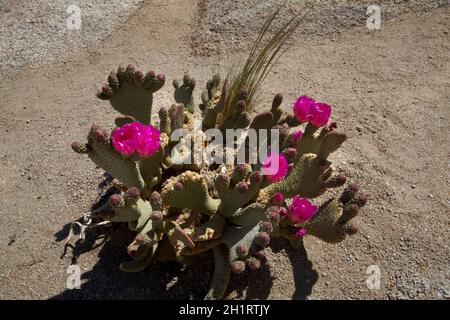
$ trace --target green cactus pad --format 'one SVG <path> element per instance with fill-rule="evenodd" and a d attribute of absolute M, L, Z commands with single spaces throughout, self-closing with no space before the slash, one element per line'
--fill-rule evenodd
<path fill-rule="evenodd" d="M 144 189 L 145 184 L 140 172 L 138 165 L 135 161 L 128 157 L 125 157 L 115 151 L 109 140 L 109 135 L 102 129 L 99 126 L 93 125 L 88 136 L 88 141 L 86 150 L 89 157 L 95 164 L 116 178 L 125 185 L 129 187 L 136 187 L 140 190 Z M 99 135 L 103 135 L 103 139 L 99 139 Z"/>
<path fill-rule="evenodd" d="M 109 85 L 105 85 L 102 89 L 102 91 L 98 93 L 98 97 L 104 100 L 109 100 L 114 109 L 123 114 L 128 115 L 145 124 L 150 124 L 153 99 L 153 93 L 160 89 L 164 85 L 165 77 L 161 74 L 156 76 L 154 72 L 150 71 L 144 76 L 141 71 L 136 71 L 133 65 L 129 65 L 125 70 L 120 66 L 115 76 L 112 71 L 108 79 Z"/>
<path fill-rule="evenodd" d="M 230 222 L 240 226 L 244 227 L 258 223 L 266 218 L 266 210 L 264 206 L 258 203 L 254 203 L 249 205 L 242 209 L 237 210 L 229 219 Z"/>
<path fill-rule="evenodd" d="M 133 230 L 139 230 L 144 227 L 147 222 L 150 218 L 152 212 L 152 208 L 149 202 L 140 198 L 135 204 L 127 203 L 122 204 L 124 205 L 111 205 L 114 215 L 108 218 L 111 222 L 135 222 Z"/>
<path fill-rule="evenodd" d="M 240 181 L 247 184 L 248 188 L 243 191 L 238 189 L 239 183 L 234 187 L 230 187 L 220 182 L 216 178 L 215 183 L 216 189 L 221 200 L 219 210 L 225 217 L 229 217 L 233 215 L 238 209 L 242 207 L 246 204 L 258 194 L 260 189 L 261 183 L 251 182 L 248 183 L 244 181 Z"/>
<path fill-rule="evenodd" d="M 242 245 L 250 249 L 255 238 L 259 232 L 259 228 L 260 226 L 258 222 L 258 224 L 246 226 L 247 227 L 225 227 L 223 235 L 223 241 L 225 245 L 229 248 L 230 252 L 230 262 L 240 258 L 237 256 L 236 249 L 237 247 Z"/>
<path fill-rule="evenodd" d="M 152 179 L 157 175 L 162 173 L 160 171 L 161 169 L 160 164 L 163 158 L 163 150 L 162 148 L 149 157 L 145 158 L 141 158 L 139 161 L 139 169 L 142 177 L 147 185 L 149 185 L 152 183 Z"/>
<path fill-rule="evenodd" d="M 178 103 L 182 103 L 185 107 L 188 112 L 193 113 L 195 108 L 194 98 L 192 94 L 195 87 L 195 80 L 186 74 L 183 78 L 183 83 L 180 85 L 179 81 L 175 80 L 173 81 L 173 85 L 175 89 L 174 96 L 174 100 Z"/>
<path fill-rule="evenodd" d="M 326 181 L 331 174 L 330 162 L 319 159 L 317 155 L 309 153 L 303 155 L 294 165 L 294 166 L 290 173 L 281 181 L 273 184 L 264 189 L 262 193 L 272 197 L 275 193 L 279 192 L 288 198 L 298 194 L 302 197 L 309 198 L 313 198 L 322 194 L 326 189 Z"/>
<path fill-rule="evenodd" d="M 214 94 L 210 96 L 210 100 L 205 105 L 206 107 L 204 113 L 204 117 L 202 121 L 202 128 L 205 129 L 214 128 L 217 122 L 217 118 L 219 114 L 223 110 L 227 96 L 228 90 L 228 84 L 227 80 L 225 80 L 222 87 L 222 91 L 213 90 Z"/>
<path fill-rule="evenodd" d="M 161 194 L 164 205 L 177 208 L 186 208 L 210 215 L 216 212 L 220 202 L 220 200 L 214 199 L 209 195 L 205 178 L 201 174 L 191 171 L 187 171 L 179 175 L 168 179 L 163 187 Z"/>

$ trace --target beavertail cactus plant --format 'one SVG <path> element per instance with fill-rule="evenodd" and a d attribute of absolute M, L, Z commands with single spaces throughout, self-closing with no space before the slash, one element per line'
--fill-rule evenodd
<path fill-rule="evenodd" d="M 245 68 L 264 60 L 249 59 L 241 76 L 222 79 L 217 75 L 207 82 L 197 109 L 194 99 L 198 86 L 191 76 L 185 74 L 182 81 L 173 80 L 175 102 L 166 104 L 155 111 L 152 95 L 162 88 L 165 82 L 164 74 L 157 75 L 151 70 L 144 74 L 131 65 L 126 68 L 120 67 L 109 75 L 108 82 L 98 94 L 99 99 L 108 100 L 113 108 L 120 113 L 110 131 L 93 124 L 84 143 L 72 143 L 74 152 L 87 155 L 97 165 L 119 181 L 120 191 L 112 195 L 99 213 L 100 218 L 113 223 L 125 223 L 137 235 L 127 249 L 132 260 L 123 262 L 120 267 L 123 271 L 136 272 L 144 269 L 155 260 L 165 261 L 174 259 L 183 263 L 186 257 L 209 251 L 214 255 L 215 263 L 214 273 L 206 299 L 218 299 L 223 298 L 231 273 L 254 272 L 264 267 L 266 260 L 266 249 L 274 237 L 285 237 L 294 248 L 299 248 L 305 236 L 313 236 L 330 243 L 340 242 L 357 231 L 352 221 L 368 199 L 355 182 L 348 184 L 343 174 L 334 175 L 330 156 L 348 139 L 330 120 L 333 109 L 330 105 L 303 95 L 293 101 L 291 110 L 283 108 L 283 96 L 279 93 L 275 94 L 270 108 L 251 117 L 253 107 L 257 102 L 254 95 L 255 87 Z M 257 152 L 256 162 L 247 155 L 242 162 L 238 155 L 237 141 L 233 140 L 231 146 L 223 137 L 230 130 L 238 130 L 247 134 L 240 144 Z M 324 194 L 328 188 L 343 188 L 340 196 L 320 203 L 315 199 Z M 258 135 L 251 139 L 251 131 L 269 130 L 278 134 L 265 139 Z M 206 161 L 205 158 L 230 161 Z"/>

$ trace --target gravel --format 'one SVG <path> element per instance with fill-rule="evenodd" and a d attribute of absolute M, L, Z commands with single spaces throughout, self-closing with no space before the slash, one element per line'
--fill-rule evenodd
<path fill-rule="evenodd" d="M 61 61 L 71 54 L 96 42 L 101 41 L 114 31 L 117 26 L 128 18 L 139 6 L 142 0 L 55 0 L 51 1 L 41 0 L 28 1 L 24 0 L 0 0 L 0 76 L 11 70 L 16 70 L 30 63 Z M 79 29 L 69 29 L 68 22 L 73 12 L 66 13 L 71 5 L 77 5 L 80 9 L 81 24 Z"/>
<path fill-rule="evenodd" d="M 367 10 L 370 5 L 380 6 L 382 23 L 386 21 L 394 19 L 407 12 L 423 12 L 450 4 L 450 0 L 361 0 L 357 1 L 339 0 L 256 0 L 240 1 L 242 0 L 213 1 L 203 0 L 198 2 L 196 20 L 192 23 L 198 30 L 191 45 L 194 54 L 207 56 L 219 52 L 225 53 L 231 50 L 238 51 L 242 49 L 242 44 L 252 43 L 252 41 L 244 41 L 254 39 L 258 31 L 262 26 L 268 16 L 274 11 L 277 6 L 284 4 L 283 8 L 273 24 L 276 30 L 291 18 L 294 12 L 302 15 L 310 5 L 313 9 L 305 17 L 301 25 L 293 37 L 294 40 L 301 36 L 314 37 L 339 33 L 346 29 L 359 26 L 365 26 L 368 18 Z"/>

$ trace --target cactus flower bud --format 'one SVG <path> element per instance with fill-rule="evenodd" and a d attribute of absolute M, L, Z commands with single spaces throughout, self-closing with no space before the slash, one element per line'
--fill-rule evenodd
<path fill-rule="evenodd" d="M 150 219 L 154 221 L 161 221 L 163 217 L 163 215 L 161 211 L 153 211 L 151 215 L 150 214 Z"/>
<path fill-rule="evenodd" d="M 247 266 L 252 270 L 256 270 L 260 269 L 261 265 L 260 259 L 259 261 L 258 259 L 252 257 L 247 260 Z"/>
<path fill-rule="evenodd" d="M 165 75 L 161 73 L 161 75 L 160 73 L 157 77 L 157 79 L 161 84 L 161 85 L 165 83 Z"/>
<path fill-rule="evenodd" d="M 263 231 L 261 232 L 259 232 L 254 239 L 255 243 L 259 246 L 264 247 L 268 245 L 270 241 L 270 237 L 268 233 Z"/>
<path fill-rule="evenodd" d="M 271 222 L 269 221 L 264 221 L 261 225 L 260 229 L 261 231 L 268 232 L 269 233 L 273 231 L 273 226 Z"/>
<path fill-rule="evenodd" d="M 367 202 L 368 200 L 368 195 L 366 194 L 361 194 L 357 197 L 356 202 L 359 207 L 363 207 Z"/>
<path fill-rule="evenodd" d="M 242 244 L 236 247 L 236 253 L 239 258 L 243 258 L 247 256 L 248 252 L 248 249 L 246 245 Z"/>
<path fill-rule="evenodd" d="M 250 176 L 250 182 L 256 184 L 260 184 L 262 181 L 262 177 L 260 171 L 254 171 Z"/>
<path fill-rule="evenodd" d="M 243 176 L 249 172 L 249 165 L 244 163 L 243 164 L 239 164 L 235 166 L 234 170 L 236 174 Z"/>
<path fill-rule="evenodd" d="M 291 137 L 292 135 L 292 141 L 295 145 L 299 142 L 303 135 L 303 132 L 300 130 L 296 130 L 292 133 Z"/>
<path fill-rule="evenodd" d="M 267 209 L 267 216 L 273 225 L 278 225 L 280 221 L 280 213 L 279 215 L 280 207 L 278 206 L 272 206 Z"/>
<path fill-rule="evenodd" d="M 297 150 L 294 148 L 290 147 L 283 150 L 283 153 L 288 161 L 291 162 L 293 162 L 295 159 L 297 155 Z"/>
<path fill-rule="evenodd" d="M 349 184 L 344 190 L 340 198 L 341 202 L 345 204 L 352 200 L 355 195 L 359 189 L 358 185 L 354 182 L 350 184 Z"/>
<path fill-rule="evenodd" d="M 266 258 L 266 253 L 265 249 L 261 249 L 263 250 L 259 250 L 255 253 L 255 257 L 259 259 L 260 260 L 262 260 Z"/>
<path fill-rule="evenodd" d="M 125 199 L 133 202 L 137 202 L 140 198 L 140 193 L 139 189 L 135 187 L 132 187 L 128 189 L 125 194 Z"/>
<path fill-rule="evenodd" d="M 302 227 L 298 229 L 295 234 L 296 237 L 303 237 L 307 234 L 307 230 L 303 227 Z"/>
<path fill-rule="evenodd" d="M 345 206 L 343 210 L 343 213 L 347 215 L 350 215 L 355 216 L 359 209 L 358 205 L 354 204 L 349 204 Z"/>
<path fill-rule="evenodd" d="M 182 183 L 178 181 L 176 182 L 175 182 L 174 186 L 174 190 L 178 191 L 182 191 L 183 189 L 184 188 Z"/>
<path fill-rule="evenodd" d="M 236 185 L 236 190 L 237 188 L 238 192 L 242 193 L 246 193 L 247 192 L 249 187 L 247 183 L 248 182 L 242 181 L 240 182 Z"/>
<path fill-rule="evenodd" d="M 161 205 L 162 203 L 162 198 L 160 194 L 156 191 L 155 191 L 150 195 L 150 199 L 151 203 L 157 204 Z"/>
<path fill-rule="evenodd" d="M 124 205 L 124 199 L 122 195 L 120 194 L 114 194 L 110 196 L 109 201 L 110 206 L 115 207 L 120 207 Z"/>
<path fill-rule="evenodd" d="M 91 127 L 89 134 L 89 138 L 90 137 L 99 143 L 108 143 L 108 135 L 106 131 L 98 125 L 94 124 Z"/>
<path fill-rule="evenodd" d="M 231 269 L 234 274 L 242 274 L 245 270 L 245 262 L 244 262 L 240 260 L 236 260 L 231 263 Z"/>
<path fill-rule="evenodd" d="M 223 184 L 227 184 L 229 183 L 229 179 L 228 175 L 224 173 L 220 173 L 217 177 L 217 181 Z"/>
<path fill-rule="evenodd" d="M 284 197 L 282 193 L 278 192 L 277 193 L 276 192 L 272 198 L 272 203 L 277 206 L 281 206 L 282 205 L 284 201 Z"/>

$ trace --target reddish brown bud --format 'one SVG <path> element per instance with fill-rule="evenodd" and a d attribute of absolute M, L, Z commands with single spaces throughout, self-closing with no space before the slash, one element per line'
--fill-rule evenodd
<path fill-rule="evenodd" d="M 252 270 L 256 270 L 260 269 L 261 265 L 260 259 L 259 261 L 258 259 L 252 257 L 247 260 L 247 266 Z"/>
<path fill-rule="evenodd" d="M 244 262 L 240 260 L 236 260 L 231 263 L 231 269 L 234 274 L 242 274 L 245 270 L 245 264 Z"/>
<path fill-rule="evenodd" d="M 175 182 L 174 186 L 174 190 L 178 191 L 182 191 L 183 189 L 184 188 L 182 183 L 178 181 L 176 182 Z"/>
<path fill-rule="evenodd" d="M 236 246 L 236 253 L 239 258 L 243 258 L 247 256 L 248 252 L 248 247 L 243 244 Z"/>
<path fill-rule="evenodd" d="M 270 241 L 270 237 L 268 233 L 263 231 L 257 234 L 254 240 L 257 245 L 263 247 L 267 246 L 268 245 Z"/>
<path fill-rule="evenodd" d="M 242 181 L 240 182 L 236 185 L 236 190 L 237 188 L 238 192 L 242 193 L 246 193 L 247 192 L 249 187 L 247 183 L 248 182 Z"/>
<path fill-rule="evenodd" d="M 115 207 L 119 207 L 124 205 L 124 200 L 122 195 L 120 194 L 114 194 L 110 196 L 109 201 L 110 206 Z"/>
<path fill-rule="evenodd" d="M 140 193 L 139 189 L 135 187 L 131 187 L 126 191 L 125 196 L 126 199 L 131 201 L 136 202 L 140 199 Z"/>
<path fill-rule="evenodd" d="M 161 221 L 163 217 L 163 215 L 161 211 L 153 211 L 151 215 L 150 214 L 150 219 L 154 221 Z"/>

